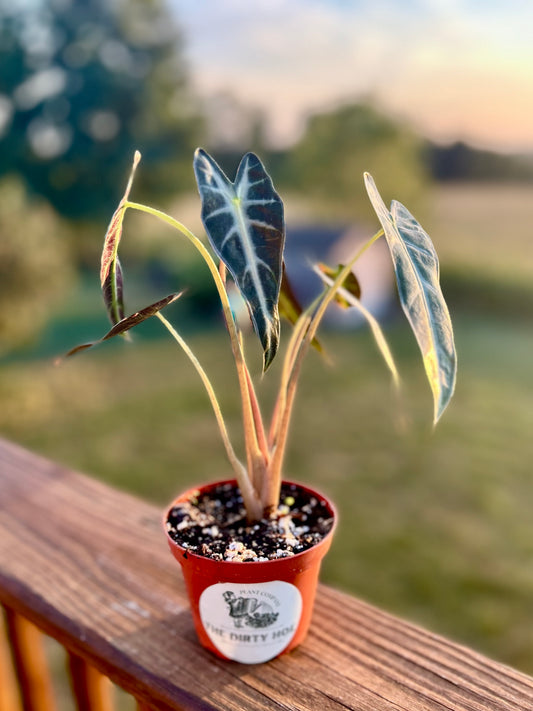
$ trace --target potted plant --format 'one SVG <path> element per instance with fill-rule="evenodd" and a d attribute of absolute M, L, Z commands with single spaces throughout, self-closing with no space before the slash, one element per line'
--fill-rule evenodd
<path fill-rule="evenodd" d="M 129 196 L 140 154 L 136 152 L 127 188 L 112 218 L 105 237 L 101 265 L 101 287 L 113 327 L 101 340 L 71 349 L 69 356 L 117 335 L 123 335 L 149 317 L 156 316 L 187 355 L 202 380 L 209 396 L 234 476 L 185 492 L 172 503 L 165 515 L 164 524 L 171 551 L 182 566 L 198 636 L 202 644 L 221 657 L 247 663 L 264 662 L 298 645 L 308 629 L 321 559 L 329 548 L 336 518 L 334 506 L 318 492 L 282 478 L 283 459 L 298 380 L 306 353 L 314 346 L 321 349 L 316 337 L 321 320 L 332 300 L 359 309 L 367 319 L 394 380 L 399 380 L 395 364 L 379 324 L 360 302 L 360 288 L 352 270 L 359 257 L 379 239 L 385 237 L 393 260 L 400 301 L 419 345 L 434 401 L 434 423 L 439 419 L 454 392 L 456 359 L 451 321 L 439 284 L 438 258 L 428 235 L 404 206 L 394 201 L 390 210 L 385 206 L 370 175 L 364 174 L 365 187 L 382 227 L 345 264 L 333 269 L 321 264 L 314 266 L 325 287 L 318 297 L 303 309 L 296 301 L 283 268 L 284 218 L 282 202 L 260 160 L 250 152 L 244 156 L 232 183 L 212 158 L 200 148 L 194 155 L 194 169 L 202 205 L 202 219 L 212 251 L 181 223 L 161 211 L 130 201 Z M 197 248 L 211 273 L 217 289 L 234 358 L 241 399 L 246 463 L 240 461 L 232 446 L 217 397 L 208 376 L 182 336 L 160 312 L 182 294 L 172 294 L 130 316 L 124 316 L 123 277 L 118 254 L 124 216 L 127 209 L 148 213 L 172 226 Z M 263 349 L 263 372 L 267 371 L 278 351 L 281 315 L 294 324 L 285 351 L 277 397 L 268 430 L 265 424 L 245 356 L 243 336 L 232 311 L 227 288 L 229 280 L 238 286 Z"/>

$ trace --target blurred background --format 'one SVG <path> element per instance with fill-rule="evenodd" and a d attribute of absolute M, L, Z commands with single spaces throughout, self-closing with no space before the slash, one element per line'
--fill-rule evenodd
<path fill-rule="evenodd" d="M 338 502 L 342 525 L 323 570 L 323 580 L 533 674 L 533 473 L 533 278 L 533 44 L 533 5 L 525 0 L 407 0 L 403 2 L 356 0 L 202 0 L 0 0 L 0 434 L 58 461 L 162 504 L 188 485 L 228 475 L 228 467 L 208 401 L 187 360 L 155 320 L 139 328 L 133 343 L 110 343 L 55 367 L 53 359 L 75 345 L 102 336 L 108 326 L 99 290 L 99 256 L 107 224 L 124 188 L 135 148 L 143 154 L 131 198 L 164 209 L 202 236 L 191 154 L 199 144 L 211 152 L 231 178 L 243 152 L 258 151 L 286 203 L 288 268 L 303 299 L 314 290 L 308 259 L 341 260 L 378 229 L 363 188 L 362 173 L 370 170 L 386 202 L 396 198 L 408 206 L 431 235 L 441 259 L 441 281 L 454 321 L 459 358 L 459 378 L 455 398 L 435 432 L 430 427 L 432 408 L 419 354 L 395 300 L 389 259 L 379 243 L 357 270 L 366 303 L 384 323 L 404 381 L 401 403 L 392 398 L 388 374 L 366 329 L 333 313 L 321 337 L 334 365 L 312 352 L 304 369 L 286 463 L 286 476 L 316 484 Z M 127 312 L 187 286 L 187 295 L 166 314 L 189 339 L 216 385 L 237 447 L 240 443 L 239 406 L 228 343 L 208 272 L 187 242 L 158 222 L 128 212 L 121 254 L 126 277 Z M 267 411 L 280 373 L 276 364 L 257 386 Z M 249 345 L 252 370 L 259 376 L 261 355 L 252 340 Z"/>

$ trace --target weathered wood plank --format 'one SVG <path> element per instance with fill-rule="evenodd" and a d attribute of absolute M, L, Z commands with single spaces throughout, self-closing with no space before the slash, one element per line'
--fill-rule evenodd
<path fill-rule="evenodd" d="M 152 709 L 146 704 L 138 701 L 136 705 L 137 709 L 137 711 L 152 711 Z"/>
<path fill-rule="evenodd" d="M 533 707 L 533 679 L 330 588 L 320 587 L 312 630 L 305 644 L 295 652 L 263 665 L 248 667 L 216 659 L 197 645 L 179 569 L 168 552 L 161 528 L 160 512 L 151 505 L 28 453 L 19 447 L 0 441 L 0 600 L 24 614 L 76 654 L 81 656 L 153 710 L 188 709 L 236 711 L 255 709 L 394 711 L 531 711 Z"/>

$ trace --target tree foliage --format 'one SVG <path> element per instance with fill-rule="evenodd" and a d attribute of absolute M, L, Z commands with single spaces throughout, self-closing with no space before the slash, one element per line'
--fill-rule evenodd
<path fill-rule="evenodd" d="M 1 174 L 19 173 L 34 192 L 47 198 L 60 213 L 70 218 L 98 218 L 112 208 L 127 165 L 136 148 L 142 151 L 147 171 L 137 187 L 140 194 L 148 195 L 191 187 L 190 155 L 196 144 L 201 126 L 187 82 L 186 68 L 181 55 L 181 36 L 161 0 L 37 0 L 31 3 L 14 3 L 0 0 L 0 126 Z"/>
<path fill-rule="evenodd" d="M 428 163 L 433 177 L 439 181 L 504 182 L 533 181 L 533 157 L 526 155 L 514 154 L 502 154 L 486 150 L 478 149 L 462 142 L 456 142 L 449 145 L 443 146 L 429 143 L 426 150 Z"/>
<path fill-rule="evenodd" d="M 29 201 L 24 187 L 18 178 L 4 178 L 0 183 L 0 356 L 35 338 L 48 318 L 50 309 L 59 303 L 74 276 L 64 226 L 50 207 L 42 201 Z"/>
<path fill-rule="evenodd" d="M 389 195 L 393 192 L 399 193 L 402 200 L 416 205 L 425 179 L 420 141 L 414 133 L 397 121 L 382 114 L 371 106 L 362 104 L 349 104 L 325 113 L 315 115 L 310 118 L 304 135 L 288 158 L 285 168 L 287 181 L 310 197 L 327 206 L 338 216 L 351 217 L 371 216 L 371 209 L 360 188 L 364 171 L 371 172 L 379 183 L 384 195 Z"/>

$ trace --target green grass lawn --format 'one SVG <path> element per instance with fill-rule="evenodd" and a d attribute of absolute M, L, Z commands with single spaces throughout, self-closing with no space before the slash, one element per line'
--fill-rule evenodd
<path fill-rule="evenodd" d="M 326 334 L 323 341 L 337 362 L 331 368 L 312 352 L 304 370 L 285 469 L 286 476 L 313 483 L 332 496 L 340 511 L 340 529 L 323 569 L 323 580 L 468 644 L 533 674 L 533 639 L 529 631 L 533 591 L 533 524 L 532 520 L 533 402 L 533 332 L 513 323 L 462 316 L 455 319 L 461 373 L 454 402 L 434 433 L 430 425 L 432 405 L 419 358 L 407 328 L 396 326 L 389 333 L 405 386 L 400 404 L 392 396 L 388 374 L 367 333 Z M 57 366 L 43 360 L 5 365 L 0 372 L 0 433 L 64 463 L 136 493 L 161 505 L 188 485 L 227 476 L 230 472 L 207 399 L 189 362 L 172 343 L 144 338 L 141 332 L 134 347 L 124 343 L 108 344 Z M 223 333 L 196 335 L 191 340 L 218 388 L 237 448 L 240 443 L 239 412 L 229 348 Z M 279 373 L 275 366 L 259 384 L 260 397 L 266 398 Z"/>
<path fill-rule="evenodd" d="M 490 313 L 505 318 L 522 318 L 530 323 L 533 310 L 533 257 L 531 223 L 531 204 L 533 196 L 533 184 L 460 184 L 440 185 L 432 191 L 423 221 L 437 248 L 442 266 L 442 281 L 449 304 L 459 310 L 469 309 L 471 313 Z"/>
<path fill-rule="evenodd" d="M 503 184 L 492 183 L 478 184 L 460 183 L 437 186 L 432 192 L 428 213 L 424 218 L 424 225 L 435 242 L 443 267 L 447 269 L 456 269 L 464 273 L 480 274 L 486 279 L 530 286 L 533 272 L 533 251 L 531 247 L 531 205 L 533 197 L 533 184 Z"/>

